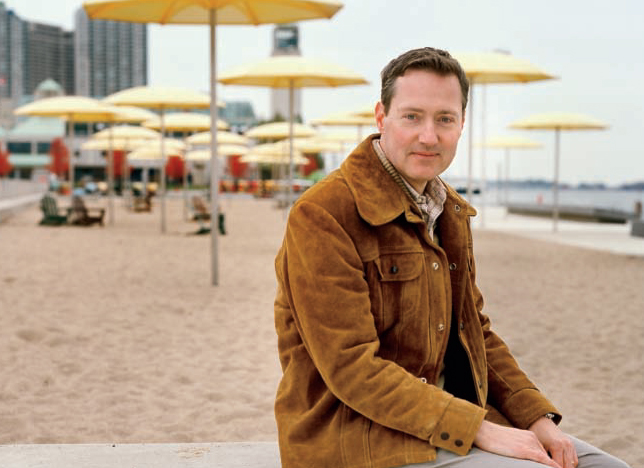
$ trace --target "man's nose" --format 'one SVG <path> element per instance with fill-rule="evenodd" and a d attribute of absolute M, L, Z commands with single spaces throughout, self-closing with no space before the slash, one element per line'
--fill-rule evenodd
<path fill-rule="evenodd" d="M 436 144 L 438 141 L 438 137 L 436 132 L 435 125 L 433 121 L 429 121 L 423 125 L 421 131 L 419 135 L 419 141 L 424 144 L 430 146 Z"/>

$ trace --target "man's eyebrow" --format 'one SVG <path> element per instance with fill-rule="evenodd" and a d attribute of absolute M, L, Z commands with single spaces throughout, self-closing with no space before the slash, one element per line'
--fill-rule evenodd
<path fill-rule="evenodd" d="M 462 113 L 458 110 L 450 109 L 443 109 L 439 111 L 436 113 L 441 114 L 448 114 L 456 116 L 460 116 L 461 114 Z"/>
<path fill-rule="evenodd" d="M 405 106 L 407 107 L 402 107 L 397 110 L 400 112 L 408 112 L 423 113 L 427 112 L 424 109 L 411 106 Z M 437 110 L 436 114 L 448 114 L 456 116 L 460 116 L 461 114 L 460 110 L 450 109 L 442 109 L 438 111 Z"/>
<path fill-rule="evenodd" d="M 408 107 L 402 107 L 398 109 L 401 112 L 409 112 L 422 113 L 426 112 L 423 109 L 410 106 L 406 106 Z"/>

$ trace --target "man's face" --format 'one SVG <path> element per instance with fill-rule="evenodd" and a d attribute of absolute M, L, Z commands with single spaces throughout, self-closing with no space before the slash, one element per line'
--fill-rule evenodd
<path fill-rule="evenodd" d="M 376 122 L 381 135 L 380 144 L 388 159 L 399 172 L 419 193 L 423 192 L 427 182 L 439 175 L 448 168 L 455 156 L 458 141 L 462 131 L 465 117 L 462 108 L 461 90 L 458 79 L 455 75 L 442 76 L 432 72 L 412 69 L 396 79 L 394 92 L 390 105 L 389 111 L 386 115 L 382 103 L 376 105 Z"/>

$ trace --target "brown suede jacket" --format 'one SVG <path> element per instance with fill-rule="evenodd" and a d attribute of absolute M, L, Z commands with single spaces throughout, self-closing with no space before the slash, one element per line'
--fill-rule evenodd
<path fill-rule="evenodd" d="M 419 209 L 385 171 L 372 147 L 373 134 L 358 146 L 339 169 L 307 191 L 291 209 L 283 245 L 276 259 L 278 291 L 275 303 L 275 321 L 283 376 L 277 394 L 275 406 L 282 467 L 382 468 L 434 460 L 437 446 L 461 454 L 467 454 L 486 412 L 507 418 L 515 427 L 526 428 L 544 414 L 557 411 L 524 374 L 502 340 L 490 328 L 489 318 L 481 313 L 483 299 L 475 283 L 475 271 L 469 217 L 477 213 L 451 187 L 437 226 L 441 247 L 430 240 Z M 446 378 L 445 390 L 435 386 L 444 361 Z"/>

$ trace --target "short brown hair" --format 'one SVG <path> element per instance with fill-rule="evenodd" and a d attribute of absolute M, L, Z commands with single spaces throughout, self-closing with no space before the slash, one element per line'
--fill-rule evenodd
<path fill-rule="evenodd" d="M 397 78 L 404 75 L 408 69 L 431 71 L 442 76 L 453 74 L 458 78 L 460 84 L 462 96 L 462 109 L 464 112 L 468 102 L 469 82 L 464 71 L 458 61 L 455 59 L 446 51 L 429 47 L 425 47 L 411 50 L 390 61 L 381 72 L 381 102 L 384 106 L 385 114 L 387 114 L 395 91 L 395 83 Z"/>

